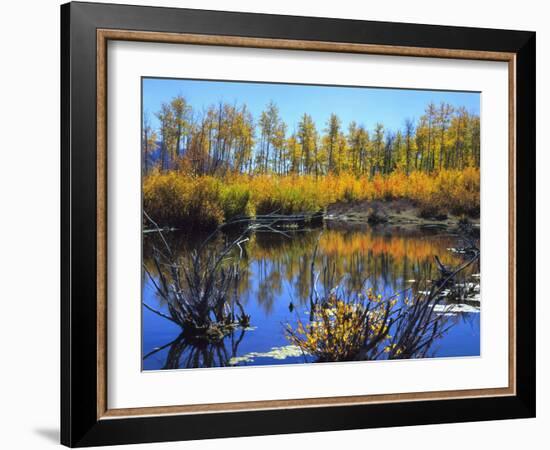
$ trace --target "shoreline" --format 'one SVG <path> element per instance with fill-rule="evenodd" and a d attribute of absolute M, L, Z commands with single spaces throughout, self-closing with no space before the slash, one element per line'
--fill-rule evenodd
<path fill-rule="evenodd" d="M 396 200 L 367 200 L 352 202 L 338 202 L 328 206 L 324 215 L 324 220 L 336 224 L 342 223 L 352 225 L 389 226 L 430 228 L 447 228 L 456 227 L 462 224 L 468 224 L 475 228 L 479 229 L 480 223 L 480 217 L 462 216 L 445 213 L 434 215 L 423 214 L 422 210 L 409 199 L 398 199 Z"/>
<path fill-rule="evenodd" d="M 480 217 L 476 217 L 439 212 L 434 215 L 429 215 L 410 199 L 395 199 L 393 200 L 364 200 L 347 202 L 341 201 L 333 203 L 323 210 L 315 212 L 306 212 L 299 214 L 279 215 L 281 221 L 277 224 L 276 215 L 242 217 L 237 219 L 241 221 L 248 220 L 252 222 L 256 221 L 275 220 L 274 225 L 278 228 L 300 228 L 306 226 L 320 226 L 324 224 L 331 228 L 341 227 L 358 228 L 382 228 L 423 229 L 444 230 L 467 225 L 478 231 L 480 227 Z M 179 226 L 160 226 L 161 231 L 180 231 L 186 228 Z M 213 231 L 217 228 L 203 226 L 202 230 L 195 230 L 207 232 Z M 158 231 L 154 229 L 144 228 L 143 233 L 145 234 Z"/>

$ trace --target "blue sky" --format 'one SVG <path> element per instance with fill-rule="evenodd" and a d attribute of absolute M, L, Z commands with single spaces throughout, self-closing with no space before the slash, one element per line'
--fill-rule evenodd
<path fill-rule="evenodd" d="M 289 132 L 293 132 L 304 112 L 310 114 L 315 122 L 318 130 L 324 130 L 330 114 L 334 112 L 339 116 L 346 131 L 349 123 L 354 120 L 372 130 L 377 121 L 383 123 L 386 129 L 397 130 L 402 128 L 406 118 L 417 119 L 422 115 L 427 104 L 431 101 L 437 104 L 443 101 L 458 107 L 463 105 L 470 113 L 479 114 L 480 106 L 480 93 L 356 87 L 341 87 L 241 82 L 143 78 L 143 111 L 148 113 L 152 127 L 158 129 L 158 122 L 154 115 L 160 108 L 161 104 L 180 94 L 184 96 L 196 112 L 220 101 L 239 104 L 246 103 L 256 120 L 269 101 L 274 101 L 279 108 L 281 118 L 287 123 Z"/>

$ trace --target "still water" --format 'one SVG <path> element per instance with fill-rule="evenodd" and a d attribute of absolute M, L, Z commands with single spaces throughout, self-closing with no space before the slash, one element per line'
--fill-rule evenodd
<path fill-rule="evenodd" d="M 288 232 L 284 235 L 270 232 L 253 234 L 243 247 L 240 257 L 243 263 L 238 289 L 239 298 L 247 314 L 251 316 L 250 328 L 238 329 L 221 343 L 189 342 L 179 337 L 182 331 L 178 326 L 142 307 L 142 349 L 144 370 L 176 369 L 180 368 L 283 364 L 313 362 L 312 357 L 301 353 L 290 345 L 284 331 L 287 324 L 295 327 L 297 320 L 308 321 L 312 266 L 318 275 L 316 288 L 322 292 L 335 284 L 350 291 L 371 287 L 376 292 L 386 296 L 402 292 L 407 295 L 424 283 L 437 279 L 440 273 L 433 257 L 437 256 L 446 267 L 456 267 L 464 262 L 464 256 L 451 250 L 457 246 L 457 236 L 445 231 L 390 228 L 362 228 L 324 227 L 325 228 Z M 440 314 L 444 314 L 449 325 L 445 334 L 432 344 L 428 357 L 478 356 L 480 352 L 480 303 L 478 293 L 456 307 L 448 300 Z M 205 237 L 200 235 L 189 235 L 179 232 L 164 233 L 174 253 L 184 259 Z M 143 302 L 162 312 L 166 312 L 166 307 L 149 278 L 144 274 L 142 288 Z M 462 273 L 459 282 L 472 287 L 479 293 L 479 261 Z M 143 252 L 145 265 L 151 264 L 151 245 L 156 236 L 144 235 Z M 328 268 L 331 283 L 323 274 L 321 268 Z"/>

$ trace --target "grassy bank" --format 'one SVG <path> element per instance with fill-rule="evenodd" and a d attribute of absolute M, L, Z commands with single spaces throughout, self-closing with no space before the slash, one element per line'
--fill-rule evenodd
<path fill-rule="evenodd" d="M 361 201 L 408 199 L 418 206 L 420 214 L 429 215 L 448 214 L 474 216 L 479 215 L 480 190 L 479 169 L 467 168 L 463 170 L 445 170 L 432 174 L 417 172 L 408 175 L 396 172 L 386 176 L 364 177 L 358 178 L 349 174 L 316 176 L 234 175 L 223 178 L 207 176 L 194 177 L 173 171 L 164 173 L 155 172 L 143 178 L 143 209 L 162 226 L 210 228 L 236 217 L 271 213 L 276 211 L 280 214 L 291 214 L 322 211 L 332 204 L 343 202 L 350 203 Z"/>

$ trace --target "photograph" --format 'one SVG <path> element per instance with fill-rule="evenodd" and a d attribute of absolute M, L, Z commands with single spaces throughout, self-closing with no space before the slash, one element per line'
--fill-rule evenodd
<path fill-rule="evenodd" d="M 142 371 L 292 364 L 333 363 L 480 356 L 480 92 L 474 92 L 214 80 L 141 77 L 142 269 Z"/>

